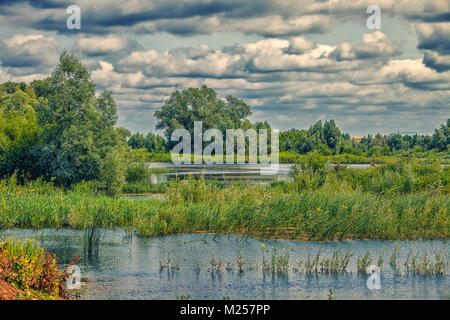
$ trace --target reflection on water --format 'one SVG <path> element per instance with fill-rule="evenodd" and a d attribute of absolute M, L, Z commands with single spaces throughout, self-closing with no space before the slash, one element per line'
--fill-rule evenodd
<path fill-rule="evenodd" d="M 279 164 L 277 173 L 261 174 L 261 172 L 270 168 L 266 165 L 256 164 L 217 164 L 209 165 L 201 164 L 177 165 L 170 163 L 147 163 L 148 167 L 151 168 L 168 169 L 170 172 L 159 173 L 151 174 L 149 179 L 152 184 L 166 183 L 172 179 L 184 179 L 188 177 L 199 177 L 201 176 L 206 179 L 212 179 L 225 182 L 240 181 L 245 181 L 254 184 L 266 184 L 274 180 L 292 180 L 290 174 L 292 170 L 292 165 L 288 164 Z"/>
<path fill-rule="evenodd" d="M 177 235 L 145 239 L 128 235 L 121 230 L 101 230 L 101 242 L 97 256 L 84 256 L 83 230 L 34 230 L 8 230 L 0 231 L 0 237 L 31 238 L 39 240 L 42 246 L 58 257 L 63 264 L 67 263 L 76 255 L 82 256 L 79 265 L 82 273 L 83 287 L 81 294 L 81 299 L 174 299 L 182 295 L 189 295 L 191 299 L 221 299 L 225 297 L 232 299 L 326 299 L 330 287 L 336 299 L 450 299 L 450 278 L 447 265 L 447 275 L 438 277 L 432 276 L 394 275 L 389 265 L 389 257 L 397 242 L 366 240 L 362 241 L 326 242 L 264 241 L 265 248 L 261 246 L 263 241 L 235 236 L 193 235 Z M 322 256 L 331 256 L 334 251 L 340 248 L 344 251 L 348 249 L 355 253 L 349 265 L 349 272 L 336 275 L 318 274 L 309 274 L 292 270 L 298 261 L 306 261 L 308 253 L 315 254 L 321 249 Z M 384 265 L 381 278 L 382 290 L 369 290 L 366 286 L 367 277 L 356 273 L 356 257 L 364 255 L 370 249 L 372 253 L 372 261 L 376 262 L 379 254 L 385 246 Z M 262 272 L 262 253 L 265 249 L 265 259 L 270 259 L 272 246 L 289 253 L 289 262 L 290 270 L 288 274 L 271 274 Z M 398 261 L 403 264 L 409 251 L 432 254 L 439 248 L 449 249 L 448 241 L 411 241 L 399 242 L 399 254 Z M 212 255 L 217 262 L 233 265 L 232 270 L 227 271 L 225 267 L 219 272 L 210 270 Z M 235 264 L 237 255 L 243 258 L 243 273 L 239 272 Z M 171 267 L 160 269 L 160 262 Z"/>
<path fill-rule="evenodd" d="M 172 163 L 147 163 L 147 167 L 155 169 L 167 169 L 171 172 L 157 173 L 151 174 L 149 179 L 152 184 L 166 183 L 172 179 L 184 179 L 188 177 L 197 177 L 201 176 L 207 179 L 212 179 L 225 182 L 238 181 L 245 181 L 254 184 L 267 184 L 274 180 L 293 181 L 291 174 L 295 165 L 289 164 L 279 164 L 277 173 L 271 174 L 261 174 L 261 170 L 267 169 L 267 165 L 257 164 L 215 164 L 211 165 L 201 164 L 188 164 L 176 165 Z M 366 169 L 371 167 L 371 164 L 344 164 L 345 167 L 356 169 Z"/>

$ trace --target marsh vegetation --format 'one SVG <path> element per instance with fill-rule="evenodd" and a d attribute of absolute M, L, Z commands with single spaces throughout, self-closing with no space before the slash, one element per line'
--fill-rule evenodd
<path fill-rule="evenodd" d="M 420 163 L 406 163 L 376 167 L 365 170 L 357 170 L 318 164 L 313 159 L 301 165 L 294 175 L 294 182 L 277 182 L 264 186 L 253 186 L 242 182 L 225 185 L 201 179 L 172 180 L 168 187 L 165 200 L 155 199 L 130 200 L 125 197 L 111 197 L 97 193 L 90 183 L 81 183 L 69 190 L 64 190 L 42 181 L 34 181 L 24 185 L 17 184 L 14 178 L 0 182 L 0 228 L 69 228 L 86 229 L 94 224 L 103 228 L 119 227 L 142 236 L 164 235 L 178 233 L 207 232 L 227 234 L 239 234 L 264 238 L 281 238 L 309 240 L 380 239 L 448 239 L 450 231 L 449 211 L 450 199 L 448 195 L 449 181 L 449 169 Z"/>

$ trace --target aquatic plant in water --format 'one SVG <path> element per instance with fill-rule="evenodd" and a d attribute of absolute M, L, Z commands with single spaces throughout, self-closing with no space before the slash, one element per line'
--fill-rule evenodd
<path fill-rule="evenodd" d="M 360 273 L 365 274 L 367 269 L 371 264 L 371 252 L 370 250 L 362 257 L 357 257 L 357 269 L 358 273 Z"/>

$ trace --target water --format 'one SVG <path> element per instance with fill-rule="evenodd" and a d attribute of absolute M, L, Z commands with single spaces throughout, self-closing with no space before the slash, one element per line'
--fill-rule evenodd
<path fill-rule="evenodd" d="M 449 252 L 449 241 L 412 241 L 396 242 L 372 240 L 337 242 L 264 241 L 225 235 L 219 236 L 199 234 L 146 238 L 130 236 L 120 229 L 112 230 L 101 230 L 101 243 L 97 256 L 88 258 L 84 254 L 83 231 L 62 229 L 58 230 L 47 229 L 45 230 L 8 230 L 0 231 L 0 239 L 8 237 L 37 239 L 42 246 L 58 257 L 64 267 L 76 254 L 82 256 L 79 264 L 82 274 L 81 299 L 172 299 L 189 295 L 191 299 L 221 299 L 225 297 L 232 299 L 326 299 L 331 287 L 335 299 L 450 299 L 450 279 L 447 260 L 447 274 L 443 276 L 429 276 L 405 275 L 402 268 L 402 275 L 395 275 L 389 266 L 389 260 L 393 248 L 399 243 L 399 264 L 403 263 L 409 251 L 418 252 L 422 255 L 426 251 L 430 254 L 441 248 Z M 344 252 L 348 249 L 355 253 L 348 267 L 349 272 L 336 275 L 326 274 L 310 274 L 291 270 L 299 260 L 305 261 L 309 251 L 314 256 L 321 247 L 323 256 L 331 257 L 334 250 L 341 248 Z M 368 250 L 372 250 L 372 262 L 376 263 L 379 253 L 385 246 L 384 265 L 381 275 L 381 290 L 368 290 L 366 284 L 368 276 L 356 274 L 356 257 L 365 255 Z M 270 261 L 272 245 L 280 251 L 289 252 L 289 262 L 290 270 L 288 275 L 262 273 L 262 253 L 264 249 L 266 259 Z M 221 272 L 208 270 L 213 253 L 217 262 L 221 259 L 226 264 L 230 260 L 234 270 L 228 271 L 223 267 Z M 240 273 L 235 263 L 239 254 L 244 261 L 244 272 Z M 160 260 L 165 266 L 170 258 L 174 270 L 160 269 Z M 263 250 L 261 243 L 266 244 Z"/>
<path fill-rule="evenodd" d="M 293 166 L 289 164 L 280 164 L 277 173 L 269 172 L 262 173 L 270 167 L 266 165 L 256 164 L 235 164 L 231 165 L 225 164 L 219 164 L 209 165 L 201 164 L 177 165 L 170 163 L 148 163 L 148 168 L 159 168 L 170 169 L 170 172 L 150 174 L 150 182 L 153 184 L 165 183 L 172 179 L 183 179 L 189 177 L 196 177 L 201 176 L 207 179 L 211 179 L 228 182 L 235 181 L 246 181 L 255 184 L 266 184 L 274 180 L 292 180 L 290 174 Z"/>
<path fill-rule="evenodd" d="M 147 164 L 148 168 L 154 168 L 175 169 L 180 171 L 199 170 L 205 169 L 212 170 L 259 170 L 262 168 L 267 168 L 267 165 L 259 164 L 214 164 L 210 165 L 202 164 L 175 164 L 168 162 L 152 162 Z M 373 166 L 370 164 L 341 164 L 341 165 L 349 168 L 360 169 L 367 169 Z M 294 166 L 293 164 L 279 164 L 279 172 L 288 173 Z"/>
<path fill-rule="evenodd" d="M 216 164 L 212 165 L 198 164 L 176 165 L 172 163 L 154 162 L 156 163 L 147 163 L 148 168 L 165 169 L 169 169 L 170 172 L 159 173 L 151 174 L 149 179 L 152 184 L 168 183 L 170 179 L 184 179 L 188 177 L 196 177 L 201 176 L 206 179 L 212 179 L 225 182 L 242 181 L 253 184 L 265 185 L 275 180 L 294 181 L 291 174 L 294 164 L 279 164 L 278 173 L 261 174 L 261 170 L 268 169 L 267 165 L 255 164 Z M 342 164 L 342 166 L 352 169 L 364 170 L 374 166 L 370 164 Z"/>
<path fill-rule="evenodd" d="M 219 164 L 209 165 L 201 164 L 177 165 L 170 163 L 147 163 L 148 168 L 170 169 L 170 172 L 150 174 L 150 182 L 153 184 L 165 183 L 172 179 L 183 179 L 187 177 L 191 177 L 202 176 L 206 179 L 212 179 L 222 181 L 245 181 L 254 184 L 267 184 L 274 180 L 292 181 L 291 173 L 294 166 L 291 164 L 279 164 L 278 173 L 261 174 L 261 170 L 268 169 L 267 165 L 255 164 Z M 372 166 L 369 164 L 350 164 L 345 166 L 356 169 L 366 169 Z"/>

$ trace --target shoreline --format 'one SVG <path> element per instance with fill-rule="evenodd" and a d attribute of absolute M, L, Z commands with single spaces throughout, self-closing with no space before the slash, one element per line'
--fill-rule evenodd
<path fill-rule="evenodd" d="M 381 241 L 396 242 L 419 241 L 439 241 L 446 242 L 450 240 L 450 237 L 446 238 L 398 238 L 394 239 L 372 238 L 359 238 L 355 237 L 341 238 L 332 238 L 324 240 L 321 240 L 309 238 L 299 238 L 279 236 L 264 237 L 255 233 L 235 232 L 224 233 L 218 232 L 214 232 L 210 230 L 187 230 L 177 233 L 160 234 L 148 236 L 139 235 L 135 231 L 131 234 L 122 227 L 120 226 L 113 226 L 110 228 L 101 227 L 94 229 L 100 231 L 112 231 L 121 230 L 128 235 L 134 236 L 138 238 L 147 239 L 162 237 L 193 235 L 207 235 L 221 237 L 231 236 L 262 241 L 275 241 L 298 242 L 310 243 L 314 242 L 319 243 L 341 243 L 349 241 Z M 33 231 L 52 230 L 64 230 L 83 231 L 87 231 L 91 229 L 73 228 L 69 226 L 63 226 L 61 227 L 54 227 L 32 228 L 26 227 L 22 228 L 18 227 L 0 229 L 0 236 L 3 232 L 7 232 L 10 230 Z"/>

